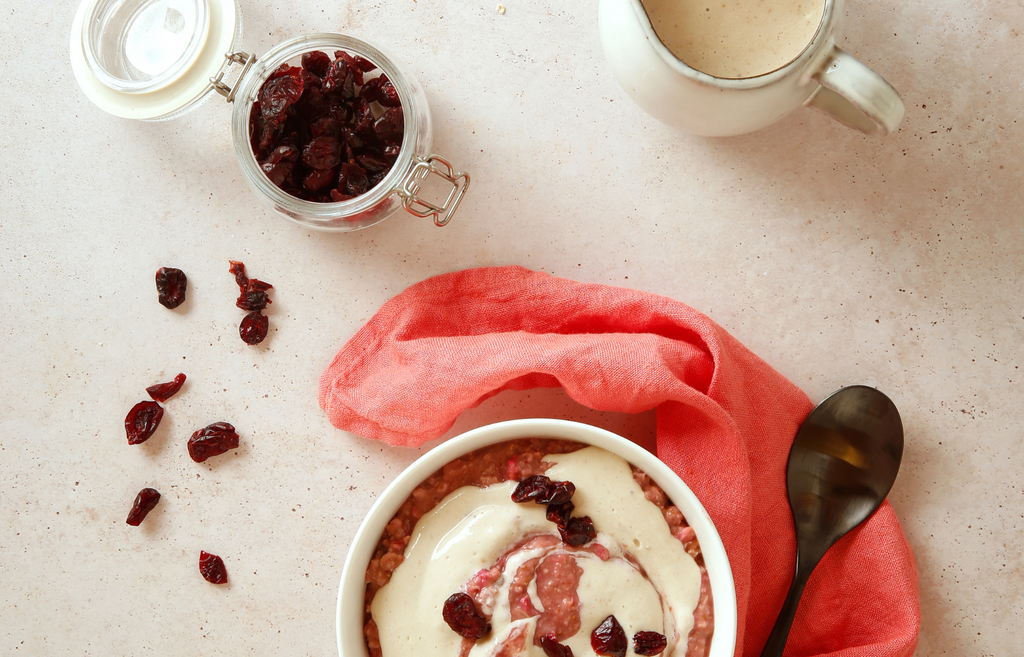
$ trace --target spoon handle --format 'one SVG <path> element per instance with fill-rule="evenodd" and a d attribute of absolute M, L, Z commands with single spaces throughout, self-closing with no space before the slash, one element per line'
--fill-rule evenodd
<path fill-rule="evenodd" d="M 789 591 L 767 641 L 761 653 L 761 657 L 781 657 L 796 613 L 801 596 L 810 574 L 816 564 L 802 567 L 798 559 L 795 575 Z"/>

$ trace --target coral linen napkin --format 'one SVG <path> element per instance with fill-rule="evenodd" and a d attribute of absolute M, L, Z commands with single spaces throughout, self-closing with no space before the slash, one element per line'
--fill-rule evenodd
<path fill-rule="evenodd" d="M 738 601 L 739 633 L 736 655 L 758 656 L 780 608 L 792 577 L 795 555 L 794 527 L 785 489 L 785 468 L 793 436 L 812 406 L 806 395 L 704 315 L 672 299 L 632 290 L 575 282 L 516 267 L 471 269 L 438 276 L 413 286 L 390 301 L 343 347 L 320 378 L 319 401 L 335 427 L 395 445 L 416 446 L 441 436 L 463 411 L 504 390 L 562 386 L 575 401 L 597 410 L 636 413 L 656 408 L 657 455 L 688 483 L 716 523 L 732 564 Z M 888 501 L 865 524 L 836 543 L 813 574 L 805 590 L 787 646 L 788 656 L 881 657 L 913 654 L 921 621 L 914 557 Z"/>

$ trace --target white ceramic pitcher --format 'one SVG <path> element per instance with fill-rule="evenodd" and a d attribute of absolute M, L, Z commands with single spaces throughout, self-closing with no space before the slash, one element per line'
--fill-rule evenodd
<path fill-rule="evenodd" d="M 695 134 L 710 136 L 725 136 L 749 133 L 773 124 L 801 105 L 812 106 L 827 113 L 839 122 L 868 134 L 885 135 L 896 129 L 904 115 L 904 105 L 898 93 L 887 81 L 836 45 L 843 13 L 843 0 L 825 0 L 821 22 L 813 38 L 796 58 L 776 70 L 754 77 L 735 79 L 718 78 L 691 68 L 674 56 L 658 37 L 640 0 L 599 0 L 599 30 L 604 51 L 616 78 L 625 90 L 642 109 L 661 121 Z"/>

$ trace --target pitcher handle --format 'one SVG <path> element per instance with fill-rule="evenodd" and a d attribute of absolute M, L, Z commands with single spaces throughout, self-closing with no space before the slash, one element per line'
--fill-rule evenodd
<path fill-rule="evenodd" d="M 823 59 L 811 77 L 820 85 L 805 104 L 823 111 L 842 124 L 868 134 L 883 136 L 893 132 L 898 126 L 904 115 L 905 109 L 904 104 L 898 93 L 885 79 L 834 44 L 829 55 Z"/>

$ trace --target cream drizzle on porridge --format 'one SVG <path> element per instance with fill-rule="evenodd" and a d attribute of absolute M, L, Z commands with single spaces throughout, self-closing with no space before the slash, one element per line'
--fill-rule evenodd
<path fill-rule="evenodd" d="M 404 560 L 373 598 L 370 609 L 384 657 L 418 654 L 480 657 L 521 655 L 541 657 L 545 652 L 534 643 L 535 634 L 552 632 L 579 657 L 594 655 L 589 634 L 606 616 L 614 615 L 630 637 L 637 631 L 655 631 L 667 636 L 666 657 L 686 655 L 687 640 L 702 593 L 702 569 L 666 521 L 661 507 L 649 501 L 628 462 L 604 449 L 589 447 L 571 453 L 545 455 L 542 462 L 551 463 L 544 473 L 553 480 L 568 480 L 576 485 L 574 516 L 590 516 L 597 530 L 597 539 L 578 549 L 562 543 L 543 506 L 511 502 L 514 480 L 482 487 L 464 486 L 450 493 L 416 523 L 404 552 Z M 465 641 L 441 621 L 443 602 L 456 591 L 467 591 L 490 618 L 492 632 L 475 642 Z"/>

